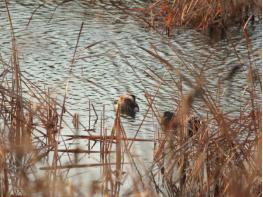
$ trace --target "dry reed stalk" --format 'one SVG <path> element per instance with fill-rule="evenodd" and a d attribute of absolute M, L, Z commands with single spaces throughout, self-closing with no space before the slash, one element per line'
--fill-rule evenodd
<path fill-rule="evenodd" d="M 116 163 L 107 163 L 103 164 L 99 163 L 93 163 L 91 164 L 72 164 L 57 166 L 40 167 L 39 169 L 42 170 L 51 170 L 51 171 L 59 169 L 67 169 L 78 168 L 82 168 L 99 167 L 112 166 L 116 166 Z M 130 165 L 130 163 L 120 163 L 123 165 L 125 164 L 126 165 Z"/>
<path fill-rule="evenodd" d="M 75 61 L 75 57 L 79 42 L 81 34 L 83 28 L 84 22 L 82 22 L 81 25 L 77 39 L 77 40 L 74 51 L 73 57 L 71 61 L 70 72 L 72 71 L 72 67 Z"/>
<path fill-rule="evenodd" d="M 99 141 L 103 142 L 110 141 L 113 143 L 116 143 L 118 137 L 114 135 L 115 136 L 109 135 L 101 136 L 91 135 L 93 136 L 83 135 L 63 135 L 66 137 L 70 137 L 66 140 L 79 139 L 87 139 L 92 140 Z M 131 138 L 122 136 L 120 139 L 120 140 L 131 141 L 136 141 L 149 142 L 153 142 L 153 140 L 152 139 L 136 138 Z"/>

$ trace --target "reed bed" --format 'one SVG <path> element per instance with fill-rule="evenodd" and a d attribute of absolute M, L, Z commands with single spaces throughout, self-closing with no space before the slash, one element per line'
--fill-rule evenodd
<path fill-rule="evenodd" d="M 229 117 L 223 113 L 221 108 L 215 103 L 208 90 L 203 87 L 194 90 L 200 93 L 197 94 L 189 93 L 181 102 L 176 116 L 181 118 L 176 120 L 180 125 L 176 135 L 172 132 L 165 132 L 160 135 L 155 155 L 155 162 L 153 168 L 153 172 L 162 180 L 163 184 L 158 190 L 166 196 L 248 196 L 261 196 L 261 190 L 261 109 L 260 105 L 256 104 L 259 107 L 254 108 L 252 103 L 248 103 L 249 110 L 242 109 L 239 116 L 233 117 Z M 200 97 L 209 109 L 211 114 L 203 119 L 199 130 L 191 137 L 187 136 L 187 128 L 186 121 L 193 99 L 193 95 Z"/>
<path fill-rule="evenodd" d="M 151 3 L 149 3 L 145 6 L 140 4 L 131 8 L 129 5 L 118 1 L 111 1 L 113 5 L 121 9 L 126 13 L 133 15 L 145 22 L 150 27 L 156 30 L 163 32 L 168 36 L 172 35 L 174 27 L 191 28 L 202 31 L 209 34 L 222 34 L 221 37 L 223 37 L 228 28 L 233 26 L 233 25 L 242 27 L 242 28 L 246 27 L 249 22 L 254 23 L 257 18 L 261 19 L 262 6 L 262 2 L 258 0 L 232 0 L 228 1 L 224 0 L 218 0 L 214 1 L 210 0 L 156 0 Z"/>
<path fill-rule="evenodd" d="M 163 64 L 167 69 L 168 73 L 178 73 L 173 85 L 179 93 L 178 105 L 175 113 L 177 118 L 172 120 L 179 126 L 175 129 L 167 130 L 161 129 L 155 131 L 155 139 L 142 139 L 137 137 L 139 130 L 131 137 L 127 137 L 120 113 L 116 113 L 114 124 L 109 131 L 105 126 L 105 108 L 99 116 L 93 105 L 89 102 L 89 114 L 93 110 L 97 117 L 94 123 L 89 120 L 88 128 L 81 122 L 79 114 L 68 112 L 65 105 L 68 93 L 66 87 L 63 101 L 56 100 L 48 90 L 44 91 L 39 88 L 27 78 L 25 72 L 21 72 L 16 44 L 16 40 L 12 25 L 12 21 L 9 14 L 10 29 L 12 37 L 12 51 L 9 63 L 0 56 L 0 63 L 2 67 L 0 77 L 1 81 L 0 88 L 1 101 L 0 106 L 0 121 L 1 125 L 0 134 L 0 196 L 144 196 L 262 196 L 261 166 L 262 158 L 262 118 L 261 103 L 258 97 L 262 94 L 261 89 L 261 78 L 253 63 L 247 66 L 247 84 L 244 92 L 249 96 L 246 103 L 235 116 L 228 116 L 220 106 L 220 78 L 218 84 L 218 99 L 207 86 L 202 70 L 190 70 L 182 58 L 182 66 L 194 75 L 191 79 L 176 70 L 173 65 L 158 54 L 156 48 L 150 49 L 140 48 Z M 63 173 L 63 169 L 72 169 L 75 168 L 99 168 L 101 177 L 94 177 L 89 186 L 84 183 L 84 188 L 88 188 L 89 193 L 83 193 L 81 186 L 75 184 Z M 206 117 L 202 117 L 200 128 L 194 132 L 192 136 L 187 135 L 187 120 L 195 109 L 194 104 L 196 100 L 201 101 L 208 112 Z M 138 158 L 134 149 L 134 143 L 147 143 L 154 143 L 154 149 L 152 153 L 153 162 L 147 163 Z M 184 11 L 178 24 L 190 24 L 190 15 L 196 11 L 198 1 L 188 1 L 179 9 Z M 160 121 L 159 109 L 156 109 L 155 100 L 159 93 L 160 83 L 154 94 L 146 93 L 145 98 L 148 103 L 148 110 L 144 113 L 145 118 L 150 111 L 155 114 L 156 122 Z M 64 144 L 75 139 L 83 139 L 94 145 L 83 148 L 70 149 Z M 80 154 L 99 154 L 99 163 L 78 164 Z M 72 124 L 74 128 L 71 135 L 64 135 L 63 131 L 68 123 L 64 121 L 65 115 L 72 117 Z M 229 72 L 225 80 L 230 82 L 239 72 L 239 67 L 234 67 Z M 192 90 L 185 93 L 182 89 L 182 83 L 188 83 Z M 64 163 L 60 154 L 65 154 L 70 162 Z M 163 3 L 170 3 L 166 1 L 159 1 L 154 4 L 154 8 Z M 80 130 L 86 131 L 87 135 L 79 135 Z M 98 122 L 101 128 L 92 128 Z M 99 144 L 99 150 L 94 149 L 95 144 Z M 200 21 L 196 21 L 197 26 L 202 26 Z M 210 20 L 208 16 L 203 16 L 203 19 Z M 172 1 L 177 5 L 180 1 Z M 214 2 L 201 1 L 210 4 Z M 173 12 L 177 13 L 178 6 Z M 61 144 L 65 145 L 62 150 Z"/>

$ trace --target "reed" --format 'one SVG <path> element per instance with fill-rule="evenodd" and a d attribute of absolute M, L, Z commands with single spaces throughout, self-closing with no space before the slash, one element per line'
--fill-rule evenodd
<path fill-rule="evenodd" d="M 158 54 L 158 48 L 139 48 L 164 65 L 166 72 L 172 75 L 176 74 L 176 79 L 169 85 L 178 92 L 176 116 L 173 120 L 179 127 L 169 130 L 155 129 L 155 139 L 143 139 L 137 137 L 148 114 L 152 111 L 157 123 L 160 124 L 160 110 L 156 106 L 156 100 L 159 95 L 165 76 L 154 73 L 158 78 L 158 85 L 154 93 L 146 92 L 145 97 L 149 108 L 144 112 L 144 117 L 133 137 L 128 137 L 122 124 L 122 118 L 117 110 L 114 124 L 110 130 L 105 125 L 105 107 L 99 114 L 93 105 L 89 103 L 89 118 L 87 127 L 81 121 L 80 115 L 69 112 L 66 108 L 66 103 L 68 92 L 67 85 L 65 89 L 65 93 L 62 101 L 57 100 L 48 90 L 44 91 L 26 77 L 28 73 L 21 71 L 18 59 L 19 53 L 16 46 L 16 38 L 13 29 L 12 21 L 7 2 L 6 7 L 9 14 L 10 30 L 12 37 L 11 43 L 12 47 L 10 61 L 6 62 L 0 55 L 1 74 L 0 100 L 0 196 L 85 196 L 82 191 L 82 187 L 88 187 L 89 196 L 224 196 L 261 196 L 262 156 L 262 115 L 260 98 L 261 94 L 261 78 L 251 59 L 246 71 L 247 83 L 244 92 L 249 98 L 243 98 L 246 102 L 234 116 L 229 116 L 220 105 L 222 79 L 218 79 L 217 94 L 215 95 L 206 82 L 203 68 L 197 67 L 191 70 L 184 59 L 174 50 L 175 55 L 181 58 L 182 68 L 192 73 L 191 79 L 175 69 L 174 65 Z M 207 24 L 198 20 L 213 21 L 222 12 L 218 5 L 227 7 L 227 2 L 198 1 L 157 1 L 152 6 L 154 17 L 160 14 L 175 15 L 173 20 L 166 22 L 182 25 L 193 25 L 199 28 L 204 28 Z M 93 179 L 89 186 L 73 184 L 63 170 L 69 170 L 78 168 L 95 168 L 100 170 L 100 176 Z M 207 111 L 207 115 L 202 118 L 200 128 L 194 132 L 192 136 L 188 136 L 187 123 L 190 116 L 195 110 L 199 110 L 195 105 L 197 100 L 202 103 L 202 107 Z M 146 162 L 138 157 L 134 148 L 135 143 L 150 143 L 155 144 L 152 154 L 153 161 Z M 98 163 L 80 164 L 79 159 L 80 154 L 85 156 L 97 154 L 99 159 Z M 88 143 L 87 149 L 77 148 L 67 148 L 67 141 L 84 140 Z M 231 69 L 223 80 L 229 82 L 234 79 L 242 68 L 238 64 Z M 69 123 L 64 120 L 65 115 L 72 117 L 73 130 L 71 135 L 64 135 L 62 131 L 66 128 L 70 129 Z M 83 25 L 82 23 L 72 59 L 72 66 L 76 58 L 76 52 Z M 246 34 L 248 58 L 251 50 L 250 35 Z M 210 14 L 214 13 L 214 17 L 200 14 L 208 5 Z M 183 83 L 187 83 L 192 90 L 186 92 L 183 88 Z M 91 113 L 95 114 L 96 118 L 94 122 L 91 121 Z M 68 162 L 63 162 L 62 155 L 66 155 Z M 80 135 L 79 131 L 85 131 L 87 135 Z M 95 144 L 99 144 L 99 151 L 94 148 Z M 231 83 L 225 83 L 230 90 Z M 179 21 L 175 21 L 175 16 L 179 16 Z M 95 127 L 96 123 L 100 124 L 100 128 Z M 231 1 L 230 9 L 235 2 Z M 100 131 L 95 134 L 96 129 Z"/>
<path fill-rule="evenodd" d="M 232 0 L 228 1 L 224 0 L 219 0 L 215 1 L 209 0 L 156 0 L 146 5 L 138 4 L 138 7 L 132 8 L 123 2 L 119 2 L 111 1 L 113 5 L 122 10 L 126 13 L 142 20 L 150 27 L 158 31 L 165 32 L 166 35 L 170 36 L 175 27 L 183 27 L 192 28 L 212 34 L 221 34 L 222 37 L 228 28 L 234 25 L 238 25 L 244 28 L 250 21 L 253 25 L 256 17 L 261 18 L 262 2 L 258 0 Z"/>

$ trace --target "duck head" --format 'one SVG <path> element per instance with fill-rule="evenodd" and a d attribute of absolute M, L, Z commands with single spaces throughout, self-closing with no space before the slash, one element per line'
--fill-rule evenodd
<path fill-rule="evenodd" d="M 136 96 L 134 95 L 130 95 L 133 99 L 134 102 L 136 102 Z"/>
<path fill-rule="evenodd" d="M 171 121 L 173 116 L 174 116 L 174 113 L 169 111 L 165 111 L 163 114 L 163 116 L 164 120 L 169 121 Z"/>
<path fill-rule="evenodd" d="M 177 126 L 176 122 L 173 121 L 173 116 L 175 116 L 175 114 L 174 113 L 169 111 L 165 111 L 163 114 L 163 115 L 160 120 L 160 123 L 164 131 L 170 130 L 171 129 L 175 129 Z"/>

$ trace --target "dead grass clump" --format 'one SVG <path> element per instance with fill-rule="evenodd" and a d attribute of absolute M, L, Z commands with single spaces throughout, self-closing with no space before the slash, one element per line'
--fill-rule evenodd
<path fill-rule="evenodd" d="M 258 89 L 261 85 L 259 77 L 252 77 L 250 65 L 246 71 L 250 77 L 247 81 L 247 86 L 246 93 L 250 96 L 246 100 L 245 104 L 235 116 L 225 113 L 218 103 L 218 99 L 214 98 L 213 93 L 206 85 L 205 81 L 202 77 L 197 75 L 190 80 L 178 71 L 178 78 L 183 80 L 178 83 L 186 82 L 193 89 L 179 97 L 178 106 L 174 117 L 178 117 L 172 119 L 177 126 L 161 132 L 155 152 L 153 170 L 154 175 L 153 185 L 160 180 L 161 184 L 158 184 L 158 191 L 168 196 L 261 196 L 261 181 L 262 171 L 261 166 L 262 130 L 262 117 L 261 104 L 257 95 L 262 93 Z M 188 127 L 187 125 L 189 113 L 195 109 L 193 105 L 196 99 L 203 103 L 203 108 L 207 110 L 207 117 L 203 117 L 201 123 L 200 128 L 192 136 L 188 136 Z M 232 81 L 241 66 L 234 66 L 226 76 L 226 81 Z M 149 50 L 149 54 L 157 57 L 157 53 L 153 54 Z M 163 57 L 158 57 L 157 59 L 164 61 Z M 166 65 L 170 62 L 161 62 Z M 227 86 L 231 86 L 230 82 Z M 182 85 L 177 86 L 182 88 Z M 199 84 L 198 86 L 193 84 Z"/>
<path fill-rule="evenodd" d="M 254 23 L 255 15 L 261 15 L 261 5 L 259 1 L 222 1 L 200 0 L 195 0 L 190 1 L 184 0 L 176 0 L 172 1 L 164 0 L 158 0 L 149 5 L 145 10 L 145 15 L 152 27 L 164 29 L 166 30 L 166 34 L 169 35 L 173 27 L 189 27 L 201 30 L 207 29 L 210 31 L 220 30 L 226 28 L 230 25 L 240 24 L 240 25 L 244 26 L 247 21 L 250 20 Z"/>
<path fill-rule="evenodd" d="M 169 133 L 165 132 L 159 139 L 159 145 L 154 159 L 156 167 L 158 166 L 159 172 L 156 174 L 155 181 L 160 178 L 164 186 L 159 185 L 159 189 L 161 188 L 162 192 L 172 196 L 202 196 L 206 195 L 211 196 L 216 196 L 220 195 L 227 196 L 261 196 L 261 154 L 261 112 L 260 107 L 255 108 L 257 116 L 253 112 L 249 113 L 241 111 L 239 116 L 232 118 L 222 114 L 218 108 L 214 106 L 216 108 L 209 117 L 203 119 L 199 130 L 191 137 L 185 135 L 187 128 L 185 121 L 186 116 L 181 116 L 180 126 L 176 128 L 176 133 L 172 129 Z M 204 102 L 209 106 L 213 101 L 204 96 Z"/>

